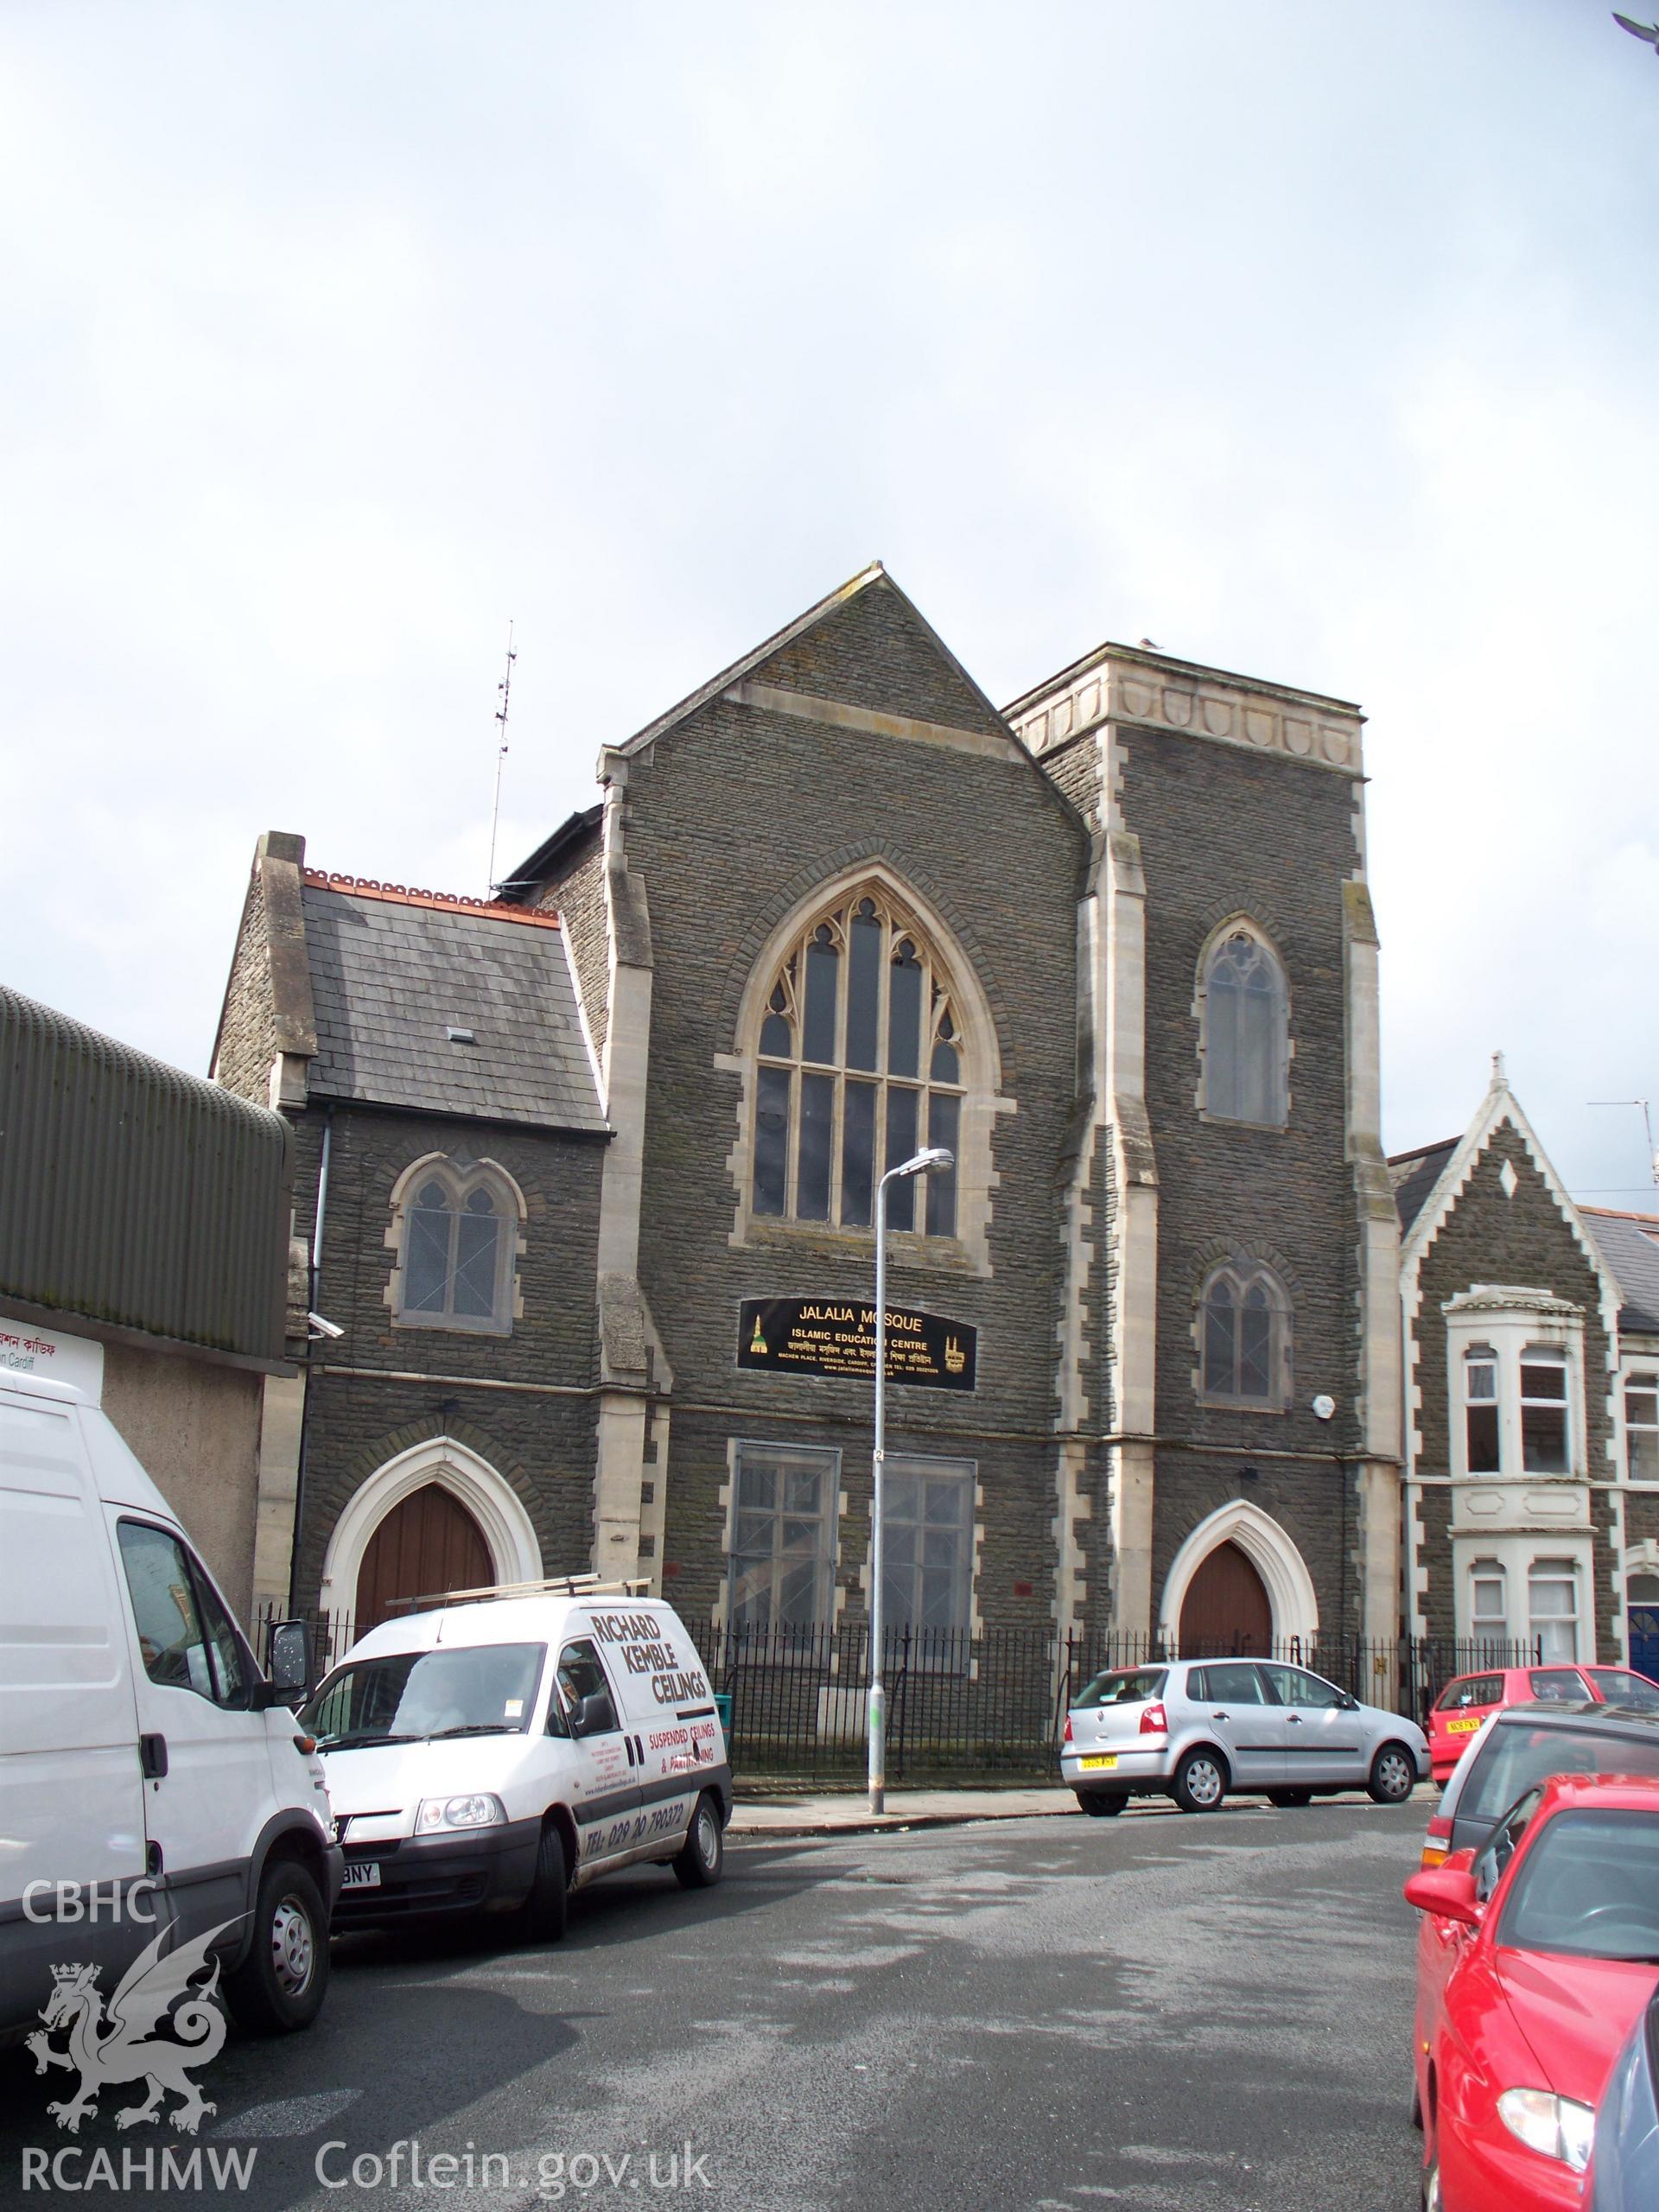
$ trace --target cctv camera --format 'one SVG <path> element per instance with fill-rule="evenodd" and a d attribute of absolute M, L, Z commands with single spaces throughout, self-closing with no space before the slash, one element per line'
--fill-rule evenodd
<path fill-rule="evenodd" d="M 344 1329 L 315 1312 L 308 1312 L 307 1318 L 311 1336 L 315 1338 L 340 1339 L 344 1334 Z"/>

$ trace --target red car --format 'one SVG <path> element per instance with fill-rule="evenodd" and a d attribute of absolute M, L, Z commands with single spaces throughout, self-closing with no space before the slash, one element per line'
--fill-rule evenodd
<path fill-rule="evenodd" d="M 1592 1664 L 1557 1664 L 1494 1669 L 1454 1679 L 1442 1690 L 1430 1713 L 1427 1726 L 1432 1779 L 1442 1783 L 1453 1770 L 1469 1739 L 1491 1712 L 1504 1706 L 1531 1701 L 1593 1701 L 1659 1709 L 1659 1683 L 1625 1669 Z"/>
<path fill-rule="evenodd" d="M 1424 2212 L 1560 2212 L 1582 2206 L 1580 2179 L 1590 2155 L 1597 2101 L 1621 2044 L 1659 1985 L 1659 1778 L 1556 1776 L 1522 1796 L 1477 1851 L 1463 1851 L 1407 1881 L 1404 1896 L 1424 1914 L 1420 1931 L 1415 2073 L 1424 2144 Z"/>

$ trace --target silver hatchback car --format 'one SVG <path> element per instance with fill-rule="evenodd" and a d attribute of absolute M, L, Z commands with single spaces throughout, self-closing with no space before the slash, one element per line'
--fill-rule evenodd
<path fill-rule="evenodd" d="M 1171 1662 L 1107 1671 L 1090 1681 L 1069 1707 L 1061 1747 L 1062 1777 L 1090 1815 L 1116 1815 L 1131 1795 L 1167 1794 L 1185 1813 L 1214 1810 L 1230 1791 L 1265 1795 L 1275 1805 L 1302 1806 L 1317 1793 L 1363 1786 L 1381 1804 L 1400 1803 L 1430 1774 L 1427 1742 L 1422 1729 L 1398 1714 L 1362 1704 L 1347 1692 L 1295 1665 L 1246 1659 Z"/>

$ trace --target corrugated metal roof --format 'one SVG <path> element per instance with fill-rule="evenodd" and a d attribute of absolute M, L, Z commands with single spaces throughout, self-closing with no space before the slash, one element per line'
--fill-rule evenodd
<path fill-rule="evenodd" d="M 560 929 L 527 913 L 333 887 L 308 877 L 302 893 L 319 1048 L 309 1071 L 308 1095 L 478 1119 L 603 1133 L 607 1130 Z"/>
<path fill-rule="evenodd" d="M 0 985 L 0 1294 L 18 1301 L 259 1362 L 282 1363 L 287 1281 L 291 1136 L 283 1119 Z"/>
<path fill-rule="evenodd" d="M 1619 1287 L 1622 1302 L 1620 1325 L 1624 1329 L 1647 1333 L 1659 1333 L 1659 1217 L 1586 1207 L 1580 1209 Z"/>

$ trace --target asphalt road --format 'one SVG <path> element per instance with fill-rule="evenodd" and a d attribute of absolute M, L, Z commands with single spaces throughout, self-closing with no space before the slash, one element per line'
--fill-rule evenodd
<path fill-rule="evenodd" d="M 1198 1819 L 1150 1807 L 1110 1822 L 1061 1818 L 867 1838 L 733 1845 L 720 1888 L 689 1896 L 659 1869 L 612 1878 L 575 1901 L 565 1942 L 545 1952 L 493 1950 L 455 1940 L 359 1937 L 337 1948 L 330 1999 L 311 2032 L 276 2044 L 233 2037 L 200 2081 L 218 2109 L 196 2139 L 113 2124 L 132 2087 L 105 2090 L 99 2117 L 71 2139 L 46 2113 L 71 2077 L 38 2080 L 26 2053 L 0 2056 L 0 2204 L 97 2201 L 504 2212 L 545 2202 L 604 2208 L 707 2203 L 717 2212 L 957 2212 L 983 2206 L 1018 2212 L 1414 2212 L 1419 2139 L 1408 2128 L 1414 1917 L 1399 1896 L 1426 1823 L 1424 1803 L 1390 1811 L 1346 1800 L 1280 1812 L 1249 1804 Z M 204 2153 L 200 2187 L 162 2187 L 162 2147 Z M 213 2182 L 208 2157 L 255 2153 L 246 2188 Z"/>

